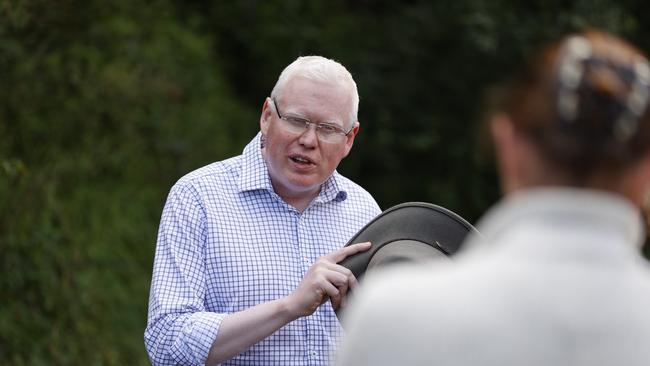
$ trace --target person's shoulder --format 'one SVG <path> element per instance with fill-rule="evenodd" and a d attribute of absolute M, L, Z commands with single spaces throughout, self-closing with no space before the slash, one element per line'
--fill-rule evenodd
<path fill-rule="evenodd" d="M 369 279 L 368 284 L 372 286 L 391 288 L 393 290 L 405 289 L 404 283 L 417 287 L 424 286 L 436 286 L 438 283 L 443 284 L 450 281 L 440 279 L 444 277 L 448 278 L 455 276 L 456 265 L 447 260 L 439 259 L 418 263 L 397 264 L 380 271 Z"/>
<path fill-rule="evenodd" d="M 213 195 L 218 191 L 222 191 L 228 187 L 235 187 L 241 164 L 241 156 L 236 156 L 227 159 L 211 163 L 194 170 L 186 174 L 177 180 L 170 189 L 170 196 L 179 195 L 184 196 L 188 195 L 193 196 L 197 199 L 205 194 L 209 195 Z"/>
<path fill-rule="evenodd" d="M 492 288 L 499 285 L 494 283 L 494 277 L 489 275 L 494 270 L 494 263 L 490 260 L 476 260 L 472 258 L 461 258 L 457 256 L 449 259 L 444 258 L 414 263 L 396 264 L 385 269 L 381 269 L 369 276 L 365 281 L 362 286 L 368 297 L 374 298 L 374 302 L 384 303 L 387 308 L 400 308 L 406 306 L 411 307 L 414 311 L 420 308 L 415 304 L 404 304 L 416 299 L 422 304 L 428 304 L 435 303 L 441 306 L 467 301 L 471 302 L 479 300 L 483 293 L 490 292 Z"/>
<path fill-rule="evenodd" d="M 205 165 L 186 174 L 179 179 L 178 180 L 175 185 L 180 186 L 190 186 L 200 184 L 204 181 L 218 179 L 231 174 L 241 166 L 241 156 L 235 156 L 230 158 Z"/>
<path fill-rule="evenodd" d="M 375 201 L 371 194 L 363 187 L 355 182 L 349 178 L 335 171 L 335 176 L 341 190 L 347 191 L 348 198 L 356 199 L 369 200 Z"/>
<path fill-rule="evenodd" d="M 420 264 L 396 264 L 367 273 L 351 300 L 350 308 L 346 310 L 344 321 L 349 322 L 351 327 L 366 327 L 368 323 L 376 324 L 380 322 L 386 323 L 391 327 L 405 325 L 416 317 L 421 315 L 436 307 L 446 308 L 445 304 L 452 299 L 447 295 L 449 291 L 454 290 L 450 287 L 454 282 L 453 266 L 445 261 L 436 261 L 436 263 Z M 385 319 L 388 314 L 391 319 Z"/>
<path fill-rule="evenodd" d="M 638 260 L 638 266 L 636 266 L 637 270 L 637 278 L 644 283 L 646 287 L 650 289 L 650 264 L 649 260 L 641 255 L 639 259 Z"/>
<path fill-rule="evenodd" d="M 333 174 L 338 184 L 340 184 L 342 187 L 349 188 L 364 190 L 365 189 L 349 178 L 347 177 L 335 170 Z"/>
<path fill-rule="evenodd" d="M 443 285 L 446 281 L 440 281 L 440 276 L 447 277 L 451 276 L 448 271 L 452 268 L 445 261 L 441 261 L 435 264 L 436 268 L 432 268 L 427 265 L 410 263 L 406 264 L 396 264 L 386 268 L 382 268 L 368 274 L 365 279 L 359 295 L 371 298 L 373 303 L 380 303 L 387 307 L 401 303 L 407 299 L 412 299 L 421 294 L 423 288 L 430 288 Z"/>

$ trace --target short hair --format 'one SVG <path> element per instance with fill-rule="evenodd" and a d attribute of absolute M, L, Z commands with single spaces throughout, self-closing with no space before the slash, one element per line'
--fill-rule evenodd
<path fill-rule="evenodd" d="M 275 99 L 281 99 L 284 87 L 289 80 L 294 77 L 303 77 L 311 80 L 325 82 L 335 85 L 348 86 L 352 103 L 352 109 L 350 117 L 351 125 L 357 121 L 358 117 L 359 96 L 356 84 L 351 74 L 343 65 L 336 61 L 320 56 L 301 56 L 286 67 L 281 73 L 271 93 L 271 97 Z"/>

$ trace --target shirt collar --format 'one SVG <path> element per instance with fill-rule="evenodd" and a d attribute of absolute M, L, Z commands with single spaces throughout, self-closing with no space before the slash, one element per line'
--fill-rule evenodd
<path fill-rule="evenodd" d="M 321 191 L 315 200 L 318 203 L 323 203 L 333 201 L 341 202 L 347 199 L 347 191 L 342 188 L 340 182 L 342 178 L 336 170 L 335 170 L 331 176 L 325 181 L 321 187 Z"/>
<path fill-rule="evenodd" d="M 273 189 L 264 159 L 262 155 L 261 146 L 261 133 L 258 133 L 249 143 L 244 149 L 242 154 L 243 160 L 242 169 L 239 181 L 239 192 L 257 190 L 264 190 L 273 191 Z"/>
<path fill-rule="evenodd" d="M 261 151 L 261 133 L 258 133 L 244 149 L 242 154 L 243 160 L 242 169 L 239 181 L 239 191 L 266 190 L 274 192 L 266 164 Z M 315 202 L 322 203 L 333 201 L 344 201 L 347 197 L 347 191 L 342 188 L 341 182 L 342 178 L 336 170 L 322 185 L 318 195 L 315 199 Z"/>
<path fill-rule="evenodd" d="M 568 222 L 579 231 L 583 229 L 594 231 L 608 229 L 615 230 L 624 241 L 640 247 L 644 244 L 645 232 L 645 227 L 638 208 L 622 196 L 609 192 L 583 189 L 563 188 L 537 188 L 515 193 L 504 199 L 492 208 L 478 224 L 477 228 L 484 238 L 493 241 L 497 241 L 502 232 L 507 232 L 517 228 L 519 223 L 532 220 L 540 224 L 549 223 Z"/>

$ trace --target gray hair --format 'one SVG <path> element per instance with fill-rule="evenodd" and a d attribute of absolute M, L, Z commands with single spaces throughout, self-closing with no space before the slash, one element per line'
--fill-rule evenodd
<path fill-rule="evenodd" d="M 352 109 L 350 117 L 352 125 L 356 122 L 358 117 L 359 96 L 356 84 L 350 72 L 342 65 L 336 61 L 320 56 L 303 56 L 298 58 L 286 67 L 281 73 L 271 93 L 271 97 L 278 100 L 282 95 L 283 89 L 287 82 L 293 77 L 299 76 L 312 80 L 330 83 L 336 85 L 349 86 L 352 105 Z"/>

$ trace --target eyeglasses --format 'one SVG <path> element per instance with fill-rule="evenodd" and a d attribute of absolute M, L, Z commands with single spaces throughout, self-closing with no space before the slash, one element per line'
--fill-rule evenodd
<path fill-rule="evenodd" d="M 271 99 L 275 110 L 280 120 L 284 122 L 283 125 L 286 131 L 296 134 L 301 134 L 308 130 L 312 124 L 315 128 L 316 134 L 319 140 L 319 141 L 327 143 L 338 143 L 343 142 L 353 129 L 353 126 L 346 132 L 340 127 L 331 123 L 316 123 L 304 118 L 295 116 L 281 114 L 277 106 L 275 99 Z"/>

